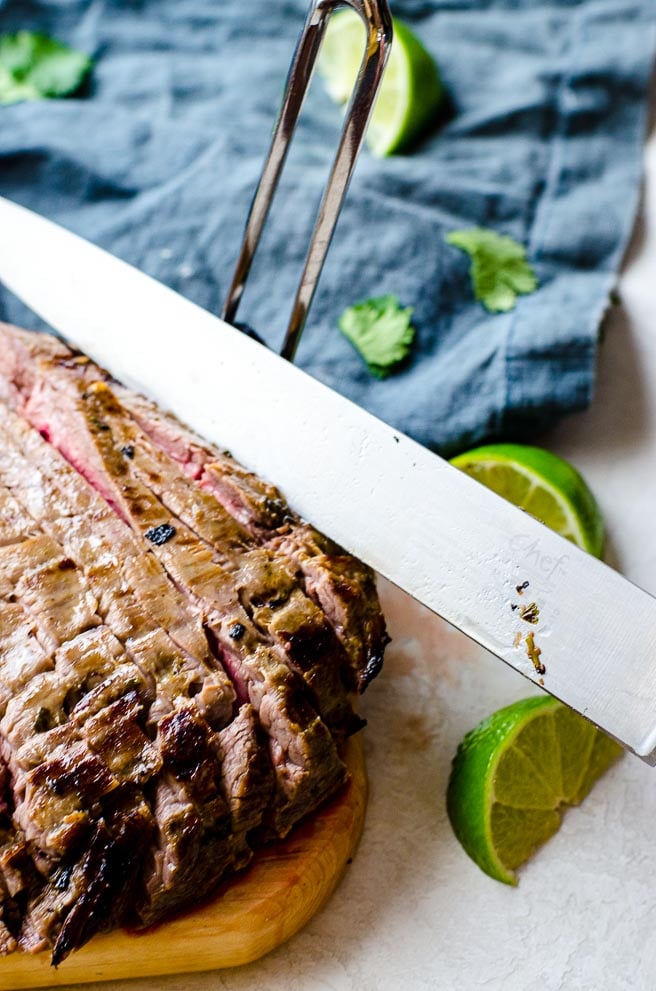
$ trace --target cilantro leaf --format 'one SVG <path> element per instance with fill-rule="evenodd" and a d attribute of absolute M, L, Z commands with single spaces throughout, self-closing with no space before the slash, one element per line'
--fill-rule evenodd
<path fill-rule="evenodd" d="M 91 67 L 91 60 L 86 54 L 75 50 L 45 35 L 24 30 L 15 34 L 0 36 L 0 104 L 8 104 L 23 101 L 66 96 L 78 89 Z"/>
<path fill-rule="evenodd" d="M 401 308 L 398 299 L 393 295 L 384 295 L 360 302 L 344 310 L 338 322 L 339 328 L 360 353 L 364 359 L 372 375 L 384 379 L 408 354 L 414 338 L 415 331 L 411 324 L 413 307 Z"/>
<path fill-rule="evenodd" d="M 499 235 L 495 231 L 479 227 L 470 229 L 450 231 L 445 238 L 448 243 L 466 252 L 472 259 L 470 271 L 475 297 L 491 312 L 505 312 L 515 308 L 517 295 L 531 293 L 537 288 L 538 282 L 534 272 L 527 260 L 525 248 L 511 237 Z"/>

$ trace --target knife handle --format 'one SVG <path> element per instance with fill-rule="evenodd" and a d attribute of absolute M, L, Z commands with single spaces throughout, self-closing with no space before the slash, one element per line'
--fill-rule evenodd
<path fill-rule="evenodd" d="M 366 27 L 367 36 L 363 59 L 347 111 L 338 148 L 323 196 L 281 352 L 283 357 L 293 360 L 350 180 L 363 140 L 390 50 L 393 32 L 391 15 L 387 0 L 313 0 L 292 61 L 281 108 L 274 131 L 270 148 L 248 217 L 238 260 L 222 314 L 224 320 L 233 323 L 260 238 L 278 183 L 311 79 L 330 16 L 340 7 L 349 6 L 360 15 Z"/>

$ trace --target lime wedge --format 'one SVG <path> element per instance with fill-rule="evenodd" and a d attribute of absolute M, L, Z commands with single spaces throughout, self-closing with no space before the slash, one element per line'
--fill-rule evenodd
<path fill-rule="evenodd" d="M 447 810 L 455 834 L 469 856 L 491 877 L 511 885 L 517 884 L 516 870 L 560 827 L 563 806 L 578 805 L 596 781 L 622 753 L 622 748 L 578 714 L 549 696 L 538 696 L 519 701 L 494 713 L 465 736 L 455 756 L 447 792 Z"/>
<path fill-rule="evenodd" d="M 409 27 L 402 21 L 394 19 L 394 37 L 388 63 L 367 134 L 367 144 L 374 154 L 383 157 L 406 148 L 434 122 L 444 100 L 444 91 L 435 62 Z M 318 70 L 332 99 L 343 104 L 350 98 L 363 57 L 365 44 L 365 29 L 360 17 L 353 11 L 338 12 L 330 19 L 318 64 Z"/>
<path fill-rule="evenodd" d="M 600 511 L 595 499 L 585 481 L 572 465 L 548 451 L 533 446 L 501 443 L 477 448 L 453 458 L 451 463 L 593 555 L 601 558 L 604 542 L 604 527 Z"/>

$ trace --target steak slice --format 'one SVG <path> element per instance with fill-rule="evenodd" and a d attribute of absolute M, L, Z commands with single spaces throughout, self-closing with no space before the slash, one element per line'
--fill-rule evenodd
<path fill-rule="evenodd" d="M 158 741 L 167 774 L 163 775 L 158 784 L 154 807 L 161 837 L 165 842 L 155 849 L 152 868 L 147 874 L 144 891 L 136 906 L 136 913 L 140 924 L 148 925 L 203 896 L 216 887 L 218 881 L 233 863 L 236 844 L 240 838 L 233 831 L 230 810 L 222 792 L 218 755 L 214 735 L 204 720 L 200 718 L 192 705 L 177 709 L 161 719 L 158 728 Z"/>
<path fill-rule="evenodd" d="M 385 648 L 389 641 L 377 596 L 374 573 L 365 565 L 308 524 L 300 523 L 287 533 L 274 536 L 268 545 L 276 554 L 280 554 L 292 563 L 303 578 L 305 590 L 316 601 L 335 630 L 351 662 L 352 676 L 351 687 L 362 693 L 381 670 Z"/>
<path fill-rule="evenodd" d="M 81 946 L 99 930 L 108 928 L 124 914 L 127 893 L 131 890 L 140 870 L 143 855 L 152 837 L 152 815 L 144 802 L 126 809 L 108 810 L 106 817 L 98 822 L 82 856 L 74 864 L 62 866 L 43 887 L 28 900 L 19 941 L 21 948 L 29 952 L 37 952 L 53 945 L 52 963 L 55 967 L 73 950 Z"/>
<path fill-rule="evenodd" d="M 245 703 L 231 724 L 217 734 L 216 743 L 222 764 L 226 795 L 228 799 L 235 833 L 246 835 L 260 825 L 262 818 L 262 809 L 267 808 L 273 792 L 274 782 L 272 769 L 263 746 L 263 735 L 253 706 Z"/>
<path fill-rule="evenodd" d="M 52 660 L 41 645 L 37 637 L 37 627 L 34 620 L 18 602 L 10 601 L 14 594 L 10 588 L 4 596 L 0 597 L 0 717 L 4 714 L 8 701 L 34 677 L 52 666 Z"/>
<path fill-rule="evenodd" d="M 10 700 L 0 724 L 4 758 L 12 776 L 15 822 L 48 862 L 68 855 L 93 818 L 98 801 L 123 784 L 144 781 L 158 770 L 160 765 L 149 739 L 139 729 L 141 714 L 149 699 L 149 689 L 137 669 L 127 660 L 118 642 L 104 626 L 98 626 L 66 643 L 54 653 L 52 668 L 34 677 Z M 102 725 L 101 706 L 122 700 L 123 709 L 114 707 L 114 717 L 120 717 L 124 732 L 108 744 Z"/>
<path fill-rule="evenodd" d="M 75 565 L 63 554 L 57 544 L 45 535 L 39 534 L 20 543 L 0 548 L 0 573 L 3 581 L 11 586 L 11 593 L 34 619 L 38 638 L 44 649 L 53 649 L 100 622 L 96 614 L 96 602 L 92 595 L 84 588 Z"/>
<path fill-rule="evenodd" d="M 110 922 L 91 902 L 81 904 L 67 900 L 68 886 L 61 881 L 88 864 L 89 843 L 100 829 L 106 836 L 105 857 L 111 864 L 128 824 L 137 813 L 152 833 L 152 817 L 139 789 L 132 787 L 132 780 L 142 783 L 160 767 L 156 752 L 135 721 L 142 707 L 134 692 L 135 672 L 122 687 L 129 690 L 124 703 L 133 709 L 122 713 L 122 725 L 131 730 L 114 736 L 109 752 L 90 699 L 107 668 L 113 670 L 115 686 L 121 667 L 114 666 L 121 650 L 104 628 L 99 626 L 64 644 L 56 653 L 54 668 L 33 678 L 25 688 L 9 702 L 0 727 L 4 753 L 11 772 L 15 806 L 12 819 L 25 838 L 34 865 L 33 882 L 27 887 L 28 903 L 19 936 L 20 945 L 39 949 L 54 943 L 74 904 L 77 920 L 82 920 L 86 905 L 89 913 L 82 930 L 89 935 Z M 115 876 L 112 892 L 117 896 L 134 882 L 134 876 L 125 870 Z M 47 920 L 38 913 L 49 890 Z M 139 774 L 130 773 L 134 764 L 139 767 Z M 81 694 L 83 705 L 73 703 Z"/>
<path fill-rule="evenodd" d="M 179 711 L 159 724 L 167 767 L 157 781 L 153 807 L 158 829 L 156 841 L 149 854 L 148 866 L 133 909 L 126 915 L 134 924 L 149 925 L 198 900 L 214 890 L 227 870 L 244 867 L 253 856 L 247 835 L 260 824 L 273 792 L 273 774 L 254 711 L 250 705 L 243 705 L 231 724 L 217 734 L 209 733 L 192 709 Z M 211 771 L 212 759 L 217 756 L 221 766 L 221 793 Z M 201 807 L 200 798 L 207 799 Z"/>

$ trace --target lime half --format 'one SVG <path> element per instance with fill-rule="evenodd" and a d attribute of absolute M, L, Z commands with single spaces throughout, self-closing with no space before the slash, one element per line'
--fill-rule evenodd
<path fill-rule="evenodd" d="M 517 883 L 515 871 L 560 827 L 563 806 L 579 805 L 595 782 L 622 753 L 622 748 L 573 710 L 548 695 L 523 700 L 497 711 L 465 736 L 454 759 L 447 794 L 447 810 L 454 832 L 465 850 L 484 872 L 497 880 L 513 885 Z"/>
<path fill-rule="evenodd" d="M 394 37 L 388 62 L 367 134 L 367 144 L 373 153 L 382 158 L 406 147 L 419 137 L 434 120 L 443 103 L 444 91 L 435 62 L 416 36 L 404 22 L 394 19 Z M 365 28 L 360 18 L 354 11 L 338 12 L 330 19 L 318 64 L 318 70 L 332 99 L 343 104 L 350 98 L 363 57 L 365 42 Z"/>
<path fill-rule="evenodd" d="M 583 478 L 570 463 L 545 450 L 533 446 L 501 443 L 477 448 L 453 458 L 451 463 L 514 504 L 518 506 L 591 554 L 601 558 L 604 542 L 604 527 L 600 511 L 595 499 Z"/>

